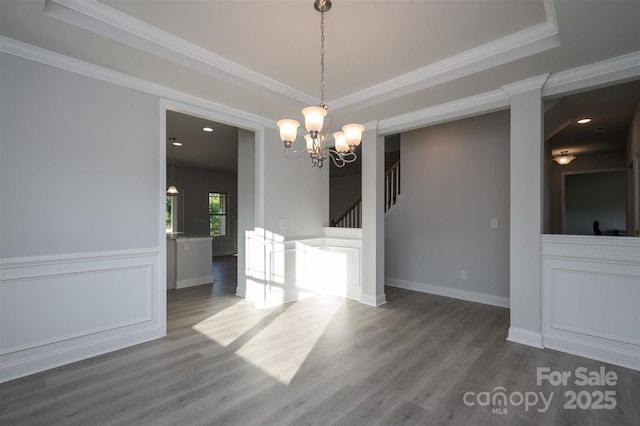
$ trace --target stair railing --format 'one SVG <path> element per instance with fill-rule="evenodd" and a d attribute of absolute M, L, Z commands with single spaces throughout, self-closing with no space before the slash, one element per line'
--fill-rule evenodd
<path fill-rule="evenodd" d="M 386 171 L 384 176 L 385 182 L 384 192 L 385 196 L 384 203 L 384 209 L 385 213 L 398 203 L 398 199 L 401 191 L 400 178 L 400 159 Z M 360 228 L 362 224 L 362 199 L 360 198 L 351 206 L 337 219 L 330 222 L 330 227 L 355 228 Z"/>
<path fill-rule="evenodd" d="M 362 222 L 362 200 L 360 197 L 353 205 L 347 209 L 345 213 L 337 219 L 331 221 L 331 227 L 354 228 L 361 228 Z"/>

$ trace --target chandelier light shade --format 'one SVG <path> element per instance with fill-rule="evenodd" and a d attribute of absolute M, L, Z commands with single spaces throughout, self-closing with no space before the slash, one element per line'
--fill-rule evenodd
<path fill-rule="evenodd" d="M 290 119 L 282 119 L 277 122 L 280 132 L 280 136 L 285 145 L 288 143 L 287 149 L 293 141 L 295 141 L 297 134 L 297 130 L 300 125 L 298 121 Z"/>
<path fill-rule="evenodd" d="M 338 168 L 356 160 L 357 156 L 355 150 L 360 144 L 365 127 L 359 124 L 346 124 L 341 131 L 333 133 L 334 147 L 326 146 L 331 129 L 332 120 L 329 111 L 329 107 L 324 102 L 324 21 L 325 13 L 331 8 L 332 4 L 330 0 L 314 0 L 314 7 L 321 15 L 320 23 L 321 41 L 321 96 L 319 105 L 305 107 L 302 111 L 305 129 L 308 133 L 304 136 L 305 142 L 305 150 L 297 151 L 293 148 L 300 122 L 290 119 L 278 120 L 277 125 L 280 131 L 280 137 L 284 145 L 284 156 L 291 159 L 298 158 L 305 152 L 309 154 L 312 161 L 312 166 L 321 169 L 325 161 L 330 158 Z M 325 129 L 325 117 L 329 123 L 329 129 Z"/>
<path fill-rule="evenodd" d="M 324 124 L 324 119 L 327 114 L 327 110 L 320 106 L 311 106 L 303 109 L 302 112 L 305 118 L 305 127 L 308 132 L 321 132 Z"/>
<path fill-rule="evenodd" d="M 553 157 L 553 161 L 557 162 L 560 165 L 566 165 L 572 162 L 576 157 L 575 155 L 571 154 L 570 155 L 568 151 L 561 151 L 561 154 Z"/>

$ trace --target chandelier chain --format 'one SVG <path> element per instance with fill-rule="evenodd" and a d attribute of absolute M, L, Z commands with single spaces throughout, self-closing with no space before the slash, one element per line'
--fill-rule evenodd
<path fill-rule="evenodd" d="M 325 12 L 323 10 L 321 13 L 321 70 L 321 105 L 324 105 L 324 81 L 325 77 L 324 50 L 324 16 Z"/>

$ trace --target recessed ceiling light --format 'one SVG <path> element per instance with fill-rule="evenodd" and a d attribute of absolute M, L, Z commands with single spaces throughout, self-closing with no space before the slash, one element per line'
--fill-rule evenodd
<path fill-rule="evenodd" d="M 577 123 L 580 124 L 585 124 L 590 122 L 593 120 L 590 118 L 584 118 L 577 120 Z"/>
<path fill-rule="evenodd" d="M 208 132 L 213 132 L 213 128 L 209 127 L 205 127 L 204 126 L 203 131 Z"/>

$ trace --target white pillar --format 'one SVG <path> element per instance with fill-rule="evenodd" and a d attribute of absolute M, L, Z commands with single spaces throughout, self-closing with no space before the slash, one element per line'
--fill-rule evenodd
<path fill-rule="evenodd" d="M 510 169 L 510 323 L 508 340 L 536 347 L 542 347 L 541 324 L 541 254 L 542 208 L 543 123 L 541 89 L 549 75 L 544 75 L 502 87 L 511 96 Z"/>
<path fill-rule="evenodd" d="M 377 134 L 377 124 L 366 126 L 367 130 L 363 133 L 362 140 L 362 251 L 362 285 L 360 302 L 372 306 L 379 306 L 387 302 L 384 292 L 384 162 L 384 137 Z"/>

